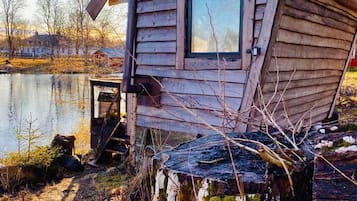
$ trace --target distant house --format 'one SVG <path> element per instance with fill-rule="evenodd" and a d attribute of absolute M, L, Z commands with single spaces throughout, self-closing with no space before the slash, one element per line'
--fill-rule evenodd
<path fill-rule="evenodd" d="M 121 66 L 123 62 L 124 54 L 125 54 L 124 49 L 120 48 L 102 48 L 94 52 L 94 63 L 99 66 L 102 67 L 111 67 L 116 66 L 121 67 Z"/>
<path fill-rule="evenodd" d="M 38 32 L 37 32 L 32 36 L 30 37 L 25 39 L 25 44 L 22 50 L 21 51 L 21 55 L 24 56 L 36 57 L 59 56 L 63 56 L 74 55 L 75 53 L 74 48 L 70 46 L 72 45 L 71 40 L 64 36 L 59 33 L 58 33 L 54 35 L 44 34 L 38 34 Z"/>

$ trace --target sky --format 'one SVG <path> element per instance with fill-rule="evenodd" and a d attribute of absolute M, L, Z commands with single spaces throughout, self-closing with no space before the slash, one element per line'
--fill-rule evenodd
<path fill-rule="evenodd" d="M 37 20 L 38 22 L 38 18 L 36 16 L 37 9 L 36 4 L 36 0 L 24 0 L 25 2 L 25 4 L 20 13 L 21 14 L 23 18 L 30 22 L 32 24 L 36 23 Z M 117 5 L 114 5 L 113 8 L 115 13 L 114 14 L 120 16 L 118 15 L 122 16 L 127 13 L 127 4 L 121 4 Z M 117 30 L 120 32 L 125 32 L 125 29 L 126 23 L 125 23 L 126 19 L 118 19 L 120 20 L 114 19 L 115 21 L 119 21 L 120 25 L 123 29 Z M 73 0 L 61 0 L 66 6 L 66 3 L 72 3 L 70 2 L 75 0 Z M 103 10 L 104 10 L 109 7 L 107 4 L 106 4 Z M 121 24 L 122 23 L 123 23 L 125 24 Z"/>
<path fill-rule="evenodd" d="M 23 10 L 23 12 L 21 12 L 22 16 L 26 19 L 29 19 L 30 20 L 34 18 L 33 14 L 35 14 L 36 10 L 36 5 L 35 0 L 25 0 L 25 4 Z"/>

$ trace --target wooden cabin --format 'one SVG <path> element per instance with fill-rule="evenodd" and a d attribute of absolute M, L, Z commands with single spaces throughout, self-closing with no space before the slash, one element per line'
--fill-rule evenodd
<path fill-rule="evenodd" d="M 122 70 L 122 65 L 124 57 L 124 50 L 120 48 L 100 48 L 100 49 L 96 51 L 93 53 L 94 59 L 94 64 L 100 67 L 115 67 L 119 68 L 120 73 Z"/>
<path fill-rule="evenodd" d="M 352 68 L 357 68 L 357 64 L 356 49 L 356 43 L 355 46 L 353 48 L 350 61 L 349 66 L 352 70 Z"/>
<path fill-rule="evenodd" d="M 129 94 L 128 103 L 128 116 L 129 132 L 134 133 L 135 127 L 154 128 L 174 132 L 181 132 L 195 134 L 210 134 L 216 132 L 212 127 L 226 132 L 237 131 L 245 131 L 252 128 L 246 125 L 253 123 L 258 127 L 262 122 L 262 114 L 252 107 L 265 108 L 271 113 L 278 124 L 283 127 L 290 127 L 299 122 L 306 126 L 324 120 L 332 115 L 342 81 L 355 39 L 357 23 L 357 13 L 354 9 L 356 1 L 326 0 L 225 0 L 218 1 L 188 0 L 128 0 L 128 23 L 124 69 L 123 90 Z M 88 10 L 95 18 L 106 1 L 90 1 Z"/>

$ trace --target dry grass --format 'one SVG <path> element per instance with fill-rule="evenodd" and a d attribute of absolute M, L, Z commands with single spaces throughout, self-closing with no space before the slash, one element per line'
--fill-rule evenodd
<path fill-rule="evenodd" d="M 90 128 L 89 123 L 82 120 L 78 127 L 78 129 L 72 134 L 76 137 L 75 144 L 75 153 L 83 155 L 89 152 L 90 148 Z"/>
<path fill-rule="evenodd" d="M 357 88 L 357 71 L 350 71 L 346 73 L 343 83 L 343 86 L 348 86 Z"/>
<path fill-rule="evenodd" d="M 49 58 L 15 58 L 10 61 L 13 66 L 13 72 L 30 73 L 88 73 L 99 74 L 112 73 L 116 72 L 121 68 L 117 67 L 96 67 L 93 63 L 89 62 L 87 66 L 84 65 L 84 58 L 80 57 L 59 57 L 53 59 L 53 61 Z M 0 66 L 4 65 L 7 58 L 5 57 L 0 57 Z"/>

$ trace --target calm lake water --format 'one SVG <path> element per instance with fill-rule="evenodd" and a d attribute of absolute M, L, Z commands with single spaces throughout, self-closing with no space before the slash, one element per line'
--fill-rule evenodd
<path fill-rule="evenodd" d="M 89 102 L 89 77 L 86 75 L 66 75 L 38 74 L 0 74 L 0 114 L 2 114 L 0 122 L 0 154 L 10 151 L 16 151 L 17 147 L 16 130 L 20 129 L 25 130 L 29 124 L 27 123 L 30 119 L 34 120 L 34 127 L 39 129 L 46 136 L 41 143 L 44 144 L 49 143 L 53 135 L 57 133 L 64 134 L 70 134 L 78 129 L 82 122 L 89 124 L 90 111 Z"/>

